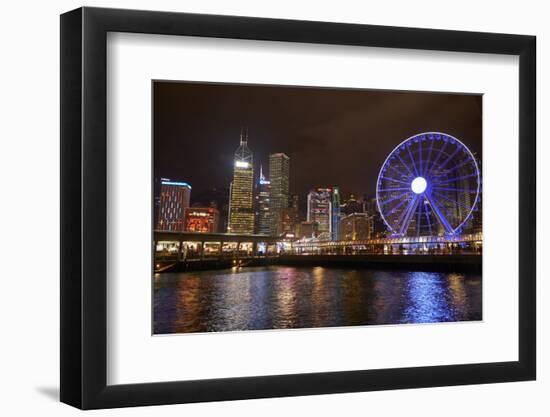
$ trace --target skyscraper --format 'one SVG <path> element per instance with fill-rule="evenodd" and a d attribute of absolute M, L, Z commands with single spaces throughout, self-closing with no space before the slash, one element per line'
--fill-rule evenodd
<path fill-rule="evenodd" d="M 253 156 L 247 145 L 248 134 L 244 135 L 241 131 L 240 144 L 235 153 L 234 158 L 234 167 L 233 180 L 230 187 L 229 221 L 227 229 L 228 233 L 245 234 L 254 234 L 254 228 L 253 189 L 254 174 L 253 167 Z"/>
<path fill-rule="evenodd" d="M 278 153 L 269 155 L 269 175 L 271 186 L 271 191 L 270 206 L 272 214 L 272 234 L 276 234 L 278 235 L 282 233 L 282 210 L 288 207 L 289 191 L 289 181 L 290 159 L 285 153 Z"/>
<path fill-rule="evenodd" d="M 332 240 L 332 189 L 328 188 L 318 188 L 309 192 L 307 202 L 307 222 L 313 222 L 318 224 L 318 233 L 323 236 L 326 240 Z"/>
<path fill-rule="evenodd" d="M 262 167 L 260 165 L 260 172 L 258 184 L 258 193 L 256 197 L 257 204 L 256 205 L 256 209 L 257 233 L 267 235 L 272 235 L 272 223 L 270 205 L 271 188 L 270 181 L 266 179 L 263 173 Z"/>
<path fill-rule="evenodd" d="M 189 207 L 191 190 L 191 186 L 185 182 L 181 182 L 171 181 L 167 179 L 162 179 L 161 184 L 159 209 L 158 218 L 157 229 L 167 231 L 184 231 L 185 227 L 185 209 Z"/>
<path fill-rule="evenodd" d="M 300 223 L 299 214 L 298 195 L 294 194 L 289 197 L 289 203 L 288 207 L 282 210 L 281 222 L 282 232 L 285 236 L 293 235 L 296 236 L 298 224 Z"/>
<path fill-rule="evenodd" d="M 341 218 L 340 195 L 338 186 L 332 189 L 332 194 L 331 217 L 331 240 L 335 241 L 339 240 L 340 236 L 340 222 Z"/>

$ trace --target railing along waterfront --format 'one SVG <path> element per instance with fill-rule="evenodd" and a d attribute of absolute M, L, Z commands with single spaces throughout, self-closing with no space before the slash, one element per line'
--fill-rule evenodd
<path fill-rule="evenodd" d="M 213 233 L 165 232 L 155 231 L 154 251 L 155 261 L 187 262 L 205 260 L 228 260 L 250 258 L 273 257 L 284 255 L 360 255 L 368 254 L 385 255 L 404 255 L 411 254 L 420 255 L 481 254 L 482 248 L 482 233 L 447 236 L 393 237 L 343 241 L 324 241 L 313 239 L 290 240 L 277 237 L 260 235 L 242 235 Z"/>
<path fill-rule="evenodd" d="M 321 254 L 353 255 L 358 254 L 428 254 L 432 255 L 437 254 L 469 253 L 480 254 L 482 250 L 482 233 L 476 233 L 472 234 L 461 234 L 453 236 L 431 236 L 409 237 L 392 237 L 361 240 L 337 241 L 319 241 L 314 239 L 297 241 L 292 243 L 291 252 L 296 255 Z"/>

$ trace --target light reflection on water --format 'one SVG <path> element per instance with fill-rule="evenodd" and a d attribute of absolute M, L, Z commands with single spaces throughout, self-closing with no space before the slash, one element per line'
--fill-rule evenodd
<path fill-rule="evenodd" d="M 155 276 L 154 285 L 154 334 L 268 329 L 301 328 L 379 324 L 424 323 L 475 320 L 481 320 L 481 274 L 387 271 L 360 269 L 343 269 L 316 267 L 277 267 L 248 268 L 239 270 L 205 271 L 181 273 L 162 273 Z"/>

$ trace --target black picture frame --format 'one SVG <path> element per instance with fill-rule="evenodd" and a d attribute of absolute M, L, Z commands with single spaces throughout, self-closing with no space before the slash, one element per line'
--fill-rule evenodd
<path fill-rule="evenodd" d="M 84 7 L 61 15 L 61 310 L 61 401 L 79 408 L 88 409 L 320 394 L 532 380 L 536 379 L 536 163 L 535 125 L 536 91 L 536 38 L 532 36 L 303 21 L 162 12 L 93 8 Z M 107 284 L 106 263 L 107 225 L 106 52 L 107 32 L 121 32 L 346 45 L 515 55 L 519 56 L 519 301 L 519 361 L 505 362 L 265 376 L 107 386 Z"/>

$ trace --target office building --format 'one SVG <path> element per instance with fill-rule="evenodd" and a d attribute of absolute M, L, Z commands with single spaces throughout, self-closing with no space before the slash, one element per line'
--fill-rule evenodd
<path fill-rule="evenodd" d="M 158 213 L 157 229 L 164 231 L 184 231 L 185 227 L 185 209 L 189 207 L 191 190 L 191 186 L 185 182 L 170 181 L 169 179 L 161 179 L 160 198 Z"/>
<path fill-rule="evenodd" d="M 247 145 L 248 137 L 241 132 L 240 143 L 234 155 L 233 178 L 230 188 L 230 197 L 227 233 L 242 234 L 253 234 L 254 230 L 253 183 L 254 183 L 253 156 Z"/>
<path fill-rule="evenodd" d="M 301 239 L 305 238 L 306 239 L 316 238 L 319 234 L 319 224 L 315 222 L 302 221 L 304 222 L 299 223 L 297 229 L 297 237 Z"/>
<path fill-rule="evenodd" d="M 310 191 L 307 198 L 307 222 L 312 223 L 318 223 L 318 232 L 321 237 L 327 240 L 332 240 L 332 189 L 328 188 L 317 188 L 317 189 Z"/>
<path fill-rule="evenodd" d="M 258 183 L 258 191 L 256 197 L 256 232 L 259 234 L 268 235 L 272 235 L 275 233 L 272 229 L 273 221 L 272 223 L 270 202 L 271 192 L 271 185 L 269 180 L 264 176 L 262 166 L 260 166 L 260 173 Z"/>
<path fill-rule="evenodd" d="M 288 237 L 297 237 L 297 228 L 300 222 L 299 218 L 298 195 L 294 194 L 289 197 L 289 206 L 283 209 L 281 213 L 281 234 Z"/>
<path fill-rule="evenodd" d="M 333 187 L 332 192 L 331 218 L 331 240 L 335 241 L 339 240 L 340 236 L 340 231 L 341 210 L 340 193 L 338 187 Z"/>
<path fill-rule="evenodd" d="M 373 218 L 365 213 L 355 213 L 342 217 L 340 224 L 340 240 L 347 241 L 357 241 L 370 239 L 372 237 L 373 229 Z"/>
<path fill-rule="evenodd" d="M 277 153 L 269 155 L 269 175 L 271 191 L 270 202 L 270 207 L 272 223 L 271 229 L 273 234 L 279 235 L 283 232 L 282 227 L 282 210 L 288 207 L 289 201 L 289 186 L 290 164 L 290 159 L 285 153 Z"/>

